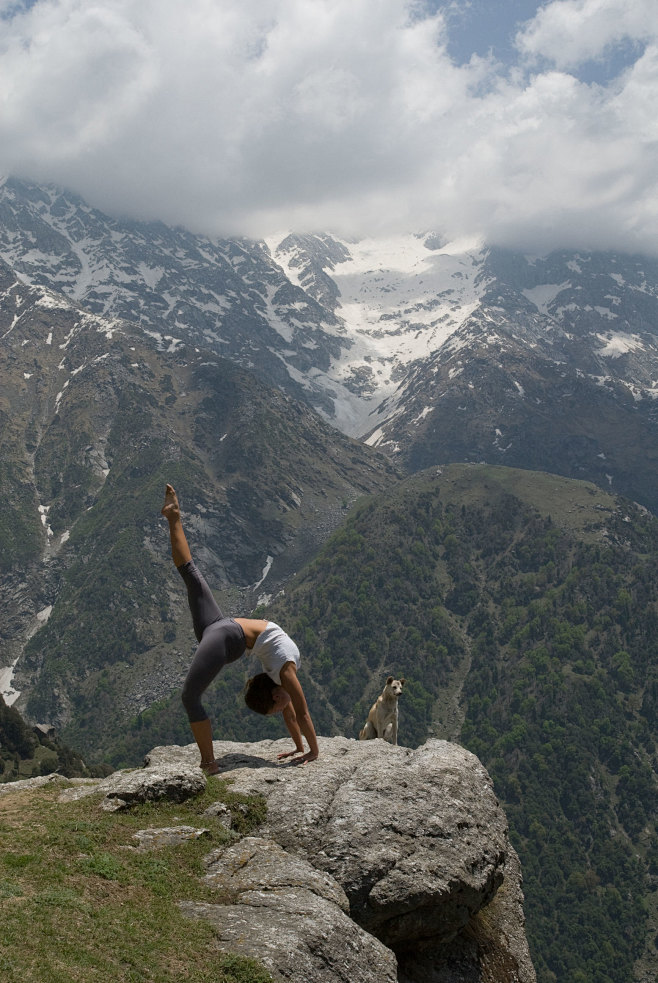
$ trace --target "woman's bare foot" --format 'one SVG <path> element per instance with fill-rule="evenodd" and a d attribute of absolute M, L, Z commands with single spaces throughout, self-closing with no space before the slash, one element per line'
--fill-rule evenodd
<path fill-rule="evenodd" d="M 215 775 L 220 773 L 220 767 L 218 763 L 214 760 L 211 762 L 207 762 L 203 761 L 200 763 L 200 767 L 206 775 Z"/>
<path fill-rule="evenodd" d="M 180 518 L 180 508 L 176 493 L 173 487 L 169 483 L 166 486 L 164 503 L 160 513 L 169 521 L 175 520 Z"/>

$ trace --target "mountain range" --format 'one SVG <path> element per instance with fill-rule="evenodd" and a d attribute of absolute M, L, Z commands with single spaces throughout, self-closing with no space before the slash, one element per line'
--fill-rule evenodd
<path fill-rule="evenodd" d="M 536 258 L 474 242 L 446 243 L 434 232 L 349 242 L 326 233 L 226 240 L 103 214 L 68 191 L 9 178 L 0 185 L 0 639 L 0 693 L 30 721 L 51 724 L 91 764 L 133 765 L 153 745 L 190 740 L 177 694 L 194 646 L 159 510 L 166 480 L 179 491 L 192 549 L 226 612 L 279 618 L 301 643 L 311 710 L 321 733 L 355 736 L 388 671 L 408 677 L 401 703 L 401 742 L 415 746 L 431 735 L 462 742 L 482 758 L 495 780 L 525 872 L 530 943 L 541 983 L 650 983 L 658 965 L 658 842 L 656 831 L 658 664 L 655 648 L 656 579 L 658 262 L 647 257 L 566 251 Z M 220 738 L 276 737 L 276 724 L 245 714 L 239 693 L 249 668 L 238 665 L 215 683 L 210 699 Z"/>
<path fill-rule="evenodd" d="M 284 235 L 263 241 L 213 239 L 160 225 L 109 218 L 70 194 L 9 179 L 0 187 L 0 257 L 26 282 L 59 292 L 96 315 L 133 322 L 164 351 L 185 343 L 214 351 L 312 407 L 340 431 L 383 449 L 404 469 L 412 471 L 454 459 L 542 469 L 594 481 L 656 509 L 655 399 L 658 392 L 658 261 L 647 257 L 610 253 L 555 252 L 546 257 L 532 257 L 471 242 L 445 243 L 434 233 L 349 242 L 327 235 Z"/>

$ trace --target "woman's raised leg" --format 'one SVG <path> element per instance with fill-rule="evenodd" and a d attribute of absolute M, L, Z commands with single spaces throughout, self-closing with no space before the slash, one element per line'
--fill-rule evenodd
<path fill-rule="evenodd" d="M 203 579 L 199 576 L 195 579 L 185 575 L 181 569 L 189 564 L 193 567 L 191 552 L 183 529 L 180 507 L 174 487 L 167 483 L 165 493 L 165 498 L 161 513 L 168 520 L 173 562 L 184 576 L 188 590 L 188 597 L 197 639 L 200 641 L 206 624 L 222 616 Z M 214 757 L 211 721 L 207 718 L 190 721 L 191 729 L 201 755 L 200 767 L 208 774 L 215 774 L 220 770 Z"/>
<path fill-rule="evenodd" d="M 168 520 L 171 544 L 172 558 L 175 565 L 179 567 L 192 559 L 190 549 L 183 529 L 180 508 L 175 489 L 167 483 L 165 493 L 165 498 L 161 513 Z"/>

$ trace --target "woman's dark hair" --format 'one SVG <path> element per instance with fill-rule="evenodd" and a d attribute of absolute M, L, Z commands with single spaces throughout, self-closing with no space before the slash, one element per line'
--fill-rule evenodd
<path fill-rule="evenodd" d="M 273 691 L 277 685 L 266 673 L 260 673 L 248 680 L 244 690 L 244 696 L 245 702 L 250 709 L 260 714 L 265 715 L 273 709 L 275 704 L 272 695 Z"/>

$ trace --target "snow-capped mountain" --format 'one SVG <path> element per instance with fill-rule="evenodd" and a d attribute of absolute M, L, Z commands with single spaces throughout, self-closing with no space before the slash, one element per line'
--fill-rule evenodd
<path fill-rule="evenodd" d="M 655 488 L 658 427 L 658 263 L 645 257 L 557 254 L 539 260 L 489 249 L 478 274 L 485 287 L 474 310 L 436 350 L 413 363 L 394 395 L 379 406 L 375 415 L 379 422 L 367 440 L 388 450 L 411 471 L 445 460 L 485 461 L 587 478 L 657 509 L 658 499 Z"/>
<path fill-rule="evenodd" d="M 263 243 L 246 240 L 213 240 L 184 230 L 109 218 L 67 192 L 11 180 L 0 187 L 0 257 L 27 281 L 62 293 L 97 314 L 134 321 L 169 349 L 184 341 L 213 349 L 309 403 L 344 432 L 357 437 L 371 429 L 370 416 L 383 399 L 393 394 L 409 364 L 435 350 L 477 305 L 484 285 L 481 276 L 482 250 L 470 244 L 451 244 L 440 250 L 436 236 L 401 236 L 384 241 L 342 242 L 329 236 L 286 236 Z"/>
<path fill-rule="evenodd" d="M 384 449 L 410 470 L 452 460 L 486 460 L 589 478 L 657 508 L 654 454 L 656 432 L 655 397 L 658 392 L 658 262 L 645 257 L 610 254 L 556 252 L 547 257 L 530 257 L 472 242 L 445 243 L 432 233 L 346 242 L 330 235 L 283 235 L 262 241 L 210 239 L 181 229 L 109 218 L 68 193 L 8 179 L 0 189 L 0 255 L 24 280 L 60 291 L 95 313 L 135 322 L 165 350 L 187 342 L 217 352 L 310 405 L 340 430 Z"/>
<path fill-rule="evenodd" d="M 290 280 L 320 301 L 330 299 L 332 310 L 345 326 L 350 344 L 332 364 L 327 374 L 340 383 L 353 398 L 347 408 L 336 407 L 336 424 L 359 437 L 373 428 L 372 418 L 381 405 L 395 394 L 410 367 L 439 349 L 476 309 L 487 284 L 483 268 L 483 249 L 476 243 L 452 243 L 441 246 L 434 235 L 408 235 L 384 239 L 369 239 L 347 243 L 325 236 L 288 236 L 281 241 L 268 240 L 269 249 Z"/>

